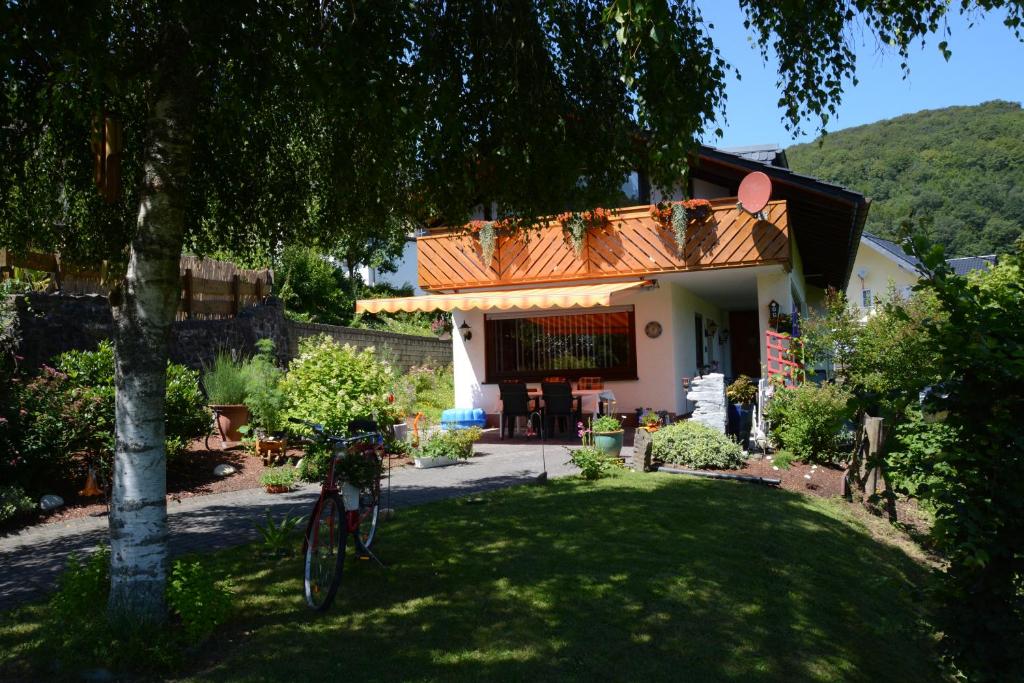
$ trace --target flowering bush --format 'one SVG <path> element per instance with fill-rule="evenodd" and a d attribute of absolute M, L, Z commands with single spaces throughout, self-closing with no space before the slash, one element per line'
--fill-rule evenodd
<path fill-rule="evenodd" d="M 578 448 L 570 449 L 570 462 L 581 470 L 581 475 L 584 479 L 593 480 L 606 476 L 621 466 L 621 461 L 606 454 L 599 449 L 591 445 L 585 445 Z"/>
<path fill-rule="evenodd" d="M 351 421 L 361 419 L 375 420 L 383 430 L 393 424 L 397 418 L 392 390 L 396 380 L 396 374 L 392 366 L 379 360 L 373 348 L 358 350 L 348 345 L 340 345 L 329 337 L 321 335 L 302 340 L 299 345 L 299 355 L 291 364 L 288 373 L 280 385 L 287 401 L 286 415 L 322 424 L 329 433 L 346 434 Z"/>

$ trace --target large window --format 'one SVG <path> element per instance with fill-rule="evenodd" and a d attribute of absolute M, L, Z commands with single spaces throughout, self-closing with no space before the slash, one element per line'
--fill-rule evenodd
<path fill-rule="evenodd" d="M 494 314 L 486 316 L 486 382 L 494 382 L 514 378 L 537 382 L 554 374 L 571 378 L 593 375 L 609 379 L 636 379 L 636 359 L 634 313 L 632 307 L 614 307 L 595 312 L 575 313 Z"/>

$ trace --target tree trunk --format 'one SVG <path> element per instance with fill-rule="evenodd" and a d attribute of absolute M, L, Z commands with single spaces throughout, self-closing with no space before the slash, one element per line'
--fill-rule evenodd
<path fill-rule="evenodd" d="M 114 321 L 116 402 L 116 450 L 109 523 L 111 542 L 111 582 L 108 609 L 113 617 L 135 621 L 161 621 L 166 617 L 165 594 L 167 553 L 165 421 L 164 411 L 169 338 L 180 297 L 179 261 L 183 243 L 187 177 L 191 159 L 195 105 L 191 90 L 194 86 L 184 72 L 179 47 L 161 66 L 169 67 L 158 77 L 146 135 L 136 234 L 132 242 L 128 267 L 120 292 L 112 296 Z"/>

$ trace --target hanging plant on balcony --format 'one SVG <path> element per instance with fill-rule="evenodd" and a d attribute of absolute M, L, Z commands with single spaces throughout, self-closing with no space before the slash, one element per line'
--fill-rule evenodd
<path fill-rule="evenodd" d="M 492 262 L 496 247 L 497 233 L 494 221 L 473 221 L 470 225 L 471 231 L 476 232 L 481 249 L 483 265 L 489 268 Z"/>
<path fill-rule="evenodd" d="M 559 215 L 558 218 L 562 224 L 566 236 L 572 245 L 577 258 L 581 258 L 585 241 L 587 226 L 582 214 L 578 212 L 568 212 Z"/>
<path fill-rule="evenodd" d="M 687 229 L 690 221 L 704 222 L 712 214 L 712 206 L 709 200 L 703 199 L 692 199 L 679 202 L 660 202 L 651 206 L 651 216 L 663 229 L 672 229 L 680 254 L 683 250 L 687 236 Z"/>
<path fill-rule="evenodd" d="M 684 203 L 673 203 L 671 209 L 671 216 L 670 220 L 672 229 L 677 245 L 678 250 L 681 255 L 685 246 L 689 216 L 689 211 Z"/>
<path fill-rule="evenodd" d="M 610 212 L 606 209 L 599 207 L 585 212 L 568 212 L 557 215 L 557 219 L 561 222 L 567 238 L 571 243 L 578 259 L 582 256 L 587 231 L 591 229 L 602 229 L 610 225 Z"/>

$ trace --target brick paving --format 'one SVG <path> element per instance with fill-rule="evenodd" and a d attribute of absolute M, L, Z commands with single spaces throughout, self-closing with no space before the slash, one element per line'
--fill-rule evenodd
<path fill-rule="evenodd" d="M 255 525 L 264 521 L 267 509 L 275 517 L 307 514 L 318 493 L 318 485 L 307 485 L 287 494 L 270 495 L 258 488 L 184 499 L 168 503 L 169 548 L 172 557 L 194 552 L 206 552 L 249 542 L 257 538 Z M 495 442 L 490 433 L 484 441 L 475 447 L 478 457 L 452 466 L 419 470 L 410 467 L 393 471 L 391 483 L 391 507 L 402 508 L 533 481 L 542 470 L 541 447 L 534 441 Z M 43 597 L 53 586 L 70 553 L 88 553 L 107 538 L 107 517 L 74 518 L 65 522 L 36 525 L 0 538 L 0 611 Z M 562 476 L 574 472 L 563 444 L 547 444 L 545 451 L 548 476 Z"/>

